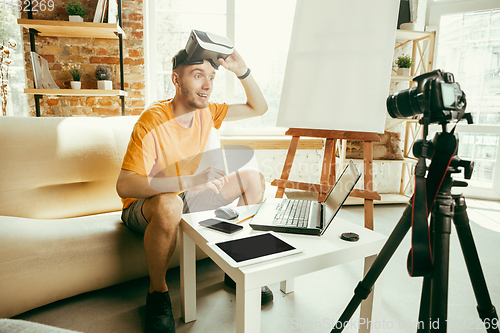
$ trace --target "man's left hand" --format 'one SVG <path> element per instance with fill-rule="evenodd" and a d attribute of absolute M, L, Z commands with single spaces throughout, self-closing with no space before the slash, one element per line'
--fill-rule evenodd
<path fill-rule="evenodd" d="M 241 76 L 245 74 L 247 70 L 247 67 L 243 59 L 239 53 L 238 53 L 235 49 L 232 54 L 224 60 L 225 59 L 219 58 L 218 60 L 221 65 L 226 69 L 236 74 L 236 76 Z"/>

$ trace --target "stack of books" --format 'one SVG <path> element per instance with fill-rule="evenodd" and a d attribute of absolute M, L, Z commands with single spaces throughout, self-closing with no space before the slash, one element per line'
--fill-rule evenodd
<path fill-rule="evenodd" d="M 60 89 L 54 81 L 50 73 L 47 60 L 46 60 L 38 54 L 34 52 L 31 52 L 31 57 L 34 76 L 35 89 Z"/>
<path fill-rule="evenodd" d="M 106 17 L 106 9 L 107 11 L 107 23 L 114 23 L 118 22 L 118 9 L 117 0 L 99 0 L 96 9 L 94 17 L 94 23 L 103 23 Z"/>

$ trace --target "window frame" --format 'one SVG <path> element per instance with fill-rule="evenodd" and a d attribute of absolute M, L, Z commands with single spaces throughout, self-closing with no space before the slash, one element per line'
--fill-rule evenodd
<path fill-rule="evenodd" d="M 145 2 L 145 13 L 144 18 L 145 22 L 144 26 L 145 34 L 144 40 L 145 46 L 145 79 L 147 87 L 155 87 L 154 65 L 156 62 L 156 52 L 149 52 L 157 48 L 155 13 L 155 0 Z M 231 128 L 231 121 L 224 121 L 219 131 L 222 136 L 267 136 L 280 138 L 285 135 L 286 128 L 278 127 L 262 129 L 254 128 L 247 130 L 243 130 L 240 128 L 236 130 Z M 226 36 L 234 41 L 236 36 L 236 0 L 226 0 Z M 233 75 L 227 75 L 225 81 L 225 91 L 224 100 L 229 104 L 233 103 L 235 92 L 236 77 Z M 146 106 L 159 99 L 157 93 L 157 89 L 146 89 Z"/>

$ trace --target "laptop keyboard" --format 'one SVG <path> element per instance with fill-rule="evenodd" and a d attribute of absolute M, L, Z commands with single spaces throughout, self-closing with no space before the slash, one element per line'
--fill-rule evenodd
<path fill-rule="evenodd" d="M 306 200 L 283 199 L 281 203 L 277 206 L 277 212 L 274 218 L 275 222 L 275 225 L 279 225 L 295 227 L 306 227 L 308 223 L 308 218 L 311 205 L 312 201 Z"/>

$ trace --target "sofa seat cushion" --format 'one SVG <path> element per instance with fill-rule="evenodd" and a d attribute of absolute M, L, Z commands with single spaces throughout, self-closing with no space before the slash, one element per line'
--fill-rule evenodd
<path fill-rule="evenodd" d="M 10 317 L 30 309 L 85 292 L 98 289 L 148 275 L 143 243 L 143 235 L 135 233 L 122 224 L 120 217 L 121 212 L 115 212 L 76 218 L 43 220 L 13 217 L 0 216 L 0 274 L 0 317 Z"/>

